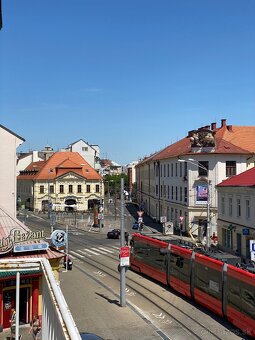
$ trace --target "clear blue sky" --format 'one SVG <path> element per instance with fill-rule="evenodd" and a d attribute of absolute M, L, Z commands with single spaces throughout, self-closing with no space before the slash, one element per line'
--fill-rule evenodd
<path fill-rule="evenodd" d="M 121 164 L 125 164 L 148 155 L 186 136 L 188 131 L 215 122 L 219 125 L 221 118 L 226 118 L 229 125 L 255 125 L 255 0 L 249 0 L 2 0 L 3 26 L 0 36 L 0 123 L 27 140 L 19 150 L 42 149 L 47 143 L 56 150 L 80 139 L 100 146 L 102 159 L 107 157 Z"/>

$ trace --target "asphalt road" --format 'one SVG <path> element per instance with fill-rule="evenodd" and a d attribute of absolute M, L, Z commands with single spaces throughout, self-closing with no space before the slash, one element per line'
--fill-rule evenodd
<path fill-rule="evenodd" d="M 63 268 L 60 274 L 60 286 L 65 297 L 74 319 L 80 332 L 89 332 L 97 334 L 106 340 L 161 339 L 182 339 L 209 339 L 226 340 L 245 339 L 242 335 L 228 323 L 211 313 L 156 282 L 131 271 L 126 272 L 126 288 L 125 292 L 126 306 L 120 307 L 120 276 L 117 270 L 119 259 L 120 240 L 106 239 L 106 232 L 113 224 L 106 224 L 101 232 L 97 230 L 78 229 L 74 226 L 69 228 L 69 253 L 74 263 L 72 271 L 65 272 Z M 46 229 L 46 235 L 50 235 L 50 226 L 47 218 L 40 216 L 29 216 L 26 222 L 33 229 Z M 148 227 L 156 230 L 162 226 L 156 224 L 145 216 Z M 128 207 L 133 210 L 133 217 L 129 216 L 129 212 L 125 210 L 126 219 L 132 222 L 136 213 L 136 207 Z M 126 230 L 132 232 L 132 223 L 125 226 Z M 56 229 L 65 226 L 55 225 Z M 111 218 L 115 220 L 115 211 Z"/>

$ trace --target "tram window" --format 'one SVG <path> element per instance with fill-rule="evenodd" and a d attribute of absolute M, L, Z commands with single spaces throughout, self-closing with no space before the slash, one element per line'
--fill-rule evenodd
<path fill-rule="evenodd" d="M 245 285 L 248 286 L 243 288 L 241 285 L 242 306 L 242 308 L 243 312 L 252 318 L 255 319 L 255 297 L 250 286 L 249 285 Z"/>
<path fill-rule="evenodd" d="M 149 255 L 150 260 L 150 264 L 154 267 L 163 271 L 165 271 L 165 264 L 166 266 L 165 260 L 165 256 L 160 253 L 160 249 L 159 247 L 150 245 L 149 247 L 150 251 L 150 257 Z"/>
<path fill-rule="evenodd" d="M 218 271 L 204 265 L 199 264 L 195 262 L 195 286 L 206 293 L 216 298 L 221 299 L 222 285 L 222 283 L 221 272 Z"/>
<path fill-rule="evenodd" d="M 239 281 L 230 277 L 228 277 L 227 282 L 227 300 L 229 305 L 235 309 L 239 311 L 241 311 L 241 303 L 240 294 Z"/>

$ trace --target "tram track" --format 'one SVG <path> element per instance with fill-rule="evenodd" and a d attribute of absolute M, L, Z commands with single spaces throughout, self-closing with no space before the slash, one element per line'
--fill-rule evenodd
<path fill-rule="evenodd" d="M 219 336 L 211 330 L 196 319 L 185 312 L 179 307 L 172 303 L 168 300 L 158 295 L 158 291 L 154 291 L 150 288 L 144 285 L 143 284 L 142 288 L 139 282 L 129 276 L 128 277 L 127 288 L 132 290 L 136 294 L 137 294 L 144 299 L 149 302 L 163 313 L 165 317 L 175 321 L 181 328 L 186 330 L 187 334 L 195 337 L 195 339 L 205 339 L 205 336 L 199 336 L 198 333 L 203 334 L 207 334 L 206 339 L 210 339 L 209 338 L 221 340 L 223 336 Z M 76 258 L 81 262 L 85 263 L 90 266 L 109 276 L 113 279 L 119 282 L 119 275 L 116 270 L 119 260 L 110 255 L 106 254 L 104 257 L 115 260 L 116 264 L 116 268 L 113 268 L 104 264 L 93 257 L 92 259 L 86 257 L 82 258 Z M 87 275 L 92 279 L 95 279 L 94 275 L 89 274 L 78 265 L 74 264 L 75 268 L 80 271 Z M 182 315 L 178 318 L 173 315 L 174 313 L 169 313 L 169 308 L 175 309 L 175 313 L 181 314 Z M 108 287 L 115 296 L 120 297 L 112 288 Z M 194 331 L 190 328 L 191 323 L 193 329 L 200 328 L 200 330 Z M 158 287 L 163 287 L 165 291 L 169 292 L 166 287 L 159 285 Z M 182 318 L 185 319 L 185 323 L 179 320 Z M 130 306 L 134 306 L 134 303 L 131 302 Z M 99 282 L 102 283 L 101 278 Z M 140 307 L 136 306 L 137 308 L 141 309 Z M 150 279 L 147 281 L 152 282 Z M 98 281 L 98 277 L 96 280 Z"/>
<path fill-rule="evenodd" d="M 195 318 L 191 316 L 173 303 L 169 301 L 170 300 L 158 295 L 158 291 L 153 290 L 147 286 L 143 285 L 143 286 L 128 274 L 127 277 L 128 279 L 127 288 L 132 290 L 138 296 L 151 304 L 163 313 L 166 318 L 169 318 L 175 322 L 180 328 L 186 332 L 187 338 L 204 339 L 216 339 L 221 340 L 223 337 L 207 327 Z M 119 260 L 116 255 L 104 254 L 104 258 L 112 260 L 117 264 L 115 268 L 104 263 L 98 261 L 95 257 L 91 258 L 87 257 L 75 257 L 81 262 L 109 276 L 113 280 L 119 284 L 119 275 L 117 271 L 117 265 L 119 264 Z M 73 249 L 76 253 L 78 247 L 91 247 L 91 243 L 86 240 L 78 239 L 77 236 L 70 233 L 69 238 L 69 250 Z M 119 296 L 114 289 L 102 281 L 102 277 L 99 278 L 89 273 L 78 265 L 74 264 L 74 267 L 93 280 L 96 281 L 117 297 Z M 136 311 L 143 319 L 146 318 L 148 323 L 154 324 L 145 314 L 141 313 L 142 308 L 138 307 L 130 298 L 128 302 L 129 307 Z M 106 246 L 105 242 L 94 240 L 94 246 Z M 163 333 L 159 335 L 164 339 L 175 339 L 168 336 L 164 330 Z M 167 287 L 157 283 L 157 287 L 163 287 L 165 291 L 169 291 Z M 33 228 L 37 230 L 41 230 L 41 227 L 35 226 L 33 221 Z M 150 278 L 146 277 L 149 283 L 154 282 Z M 174 316 L 175 313 L 179 313 L 179 317 Z M 174 309 L 174 312 L 169 311 L 169 308 Z M 70 230 L 70 232 L 78 231 L 80 230 Z M 185 319 L 184 323 L 179 319 Z M 47 230 L 46 233 L 48 235 Z"/>

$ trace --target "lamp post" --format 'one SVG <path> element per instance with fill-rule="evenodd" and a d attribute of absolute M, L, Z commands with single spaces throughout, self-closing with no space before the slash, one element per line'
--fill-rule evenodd
<path fill-rule="evenodd" d="M 211 229 L 210 222 L 210 182 L 208 176 L 208 171 L 209 171 L 206 167 L 202 165 L 198 162 L 196 162 L 196 160 L 189 158 L 188 160 L 180 159 L 177 160 L 180 162 L 186 162 L 194 165 L 206 171 L 207 173 L 207 177 L 206 175 L 205 180 L 207 184 L 207 217 L 206 236 L 206 246 L 209 250 L 210 244 L 210 227 Z"/>

